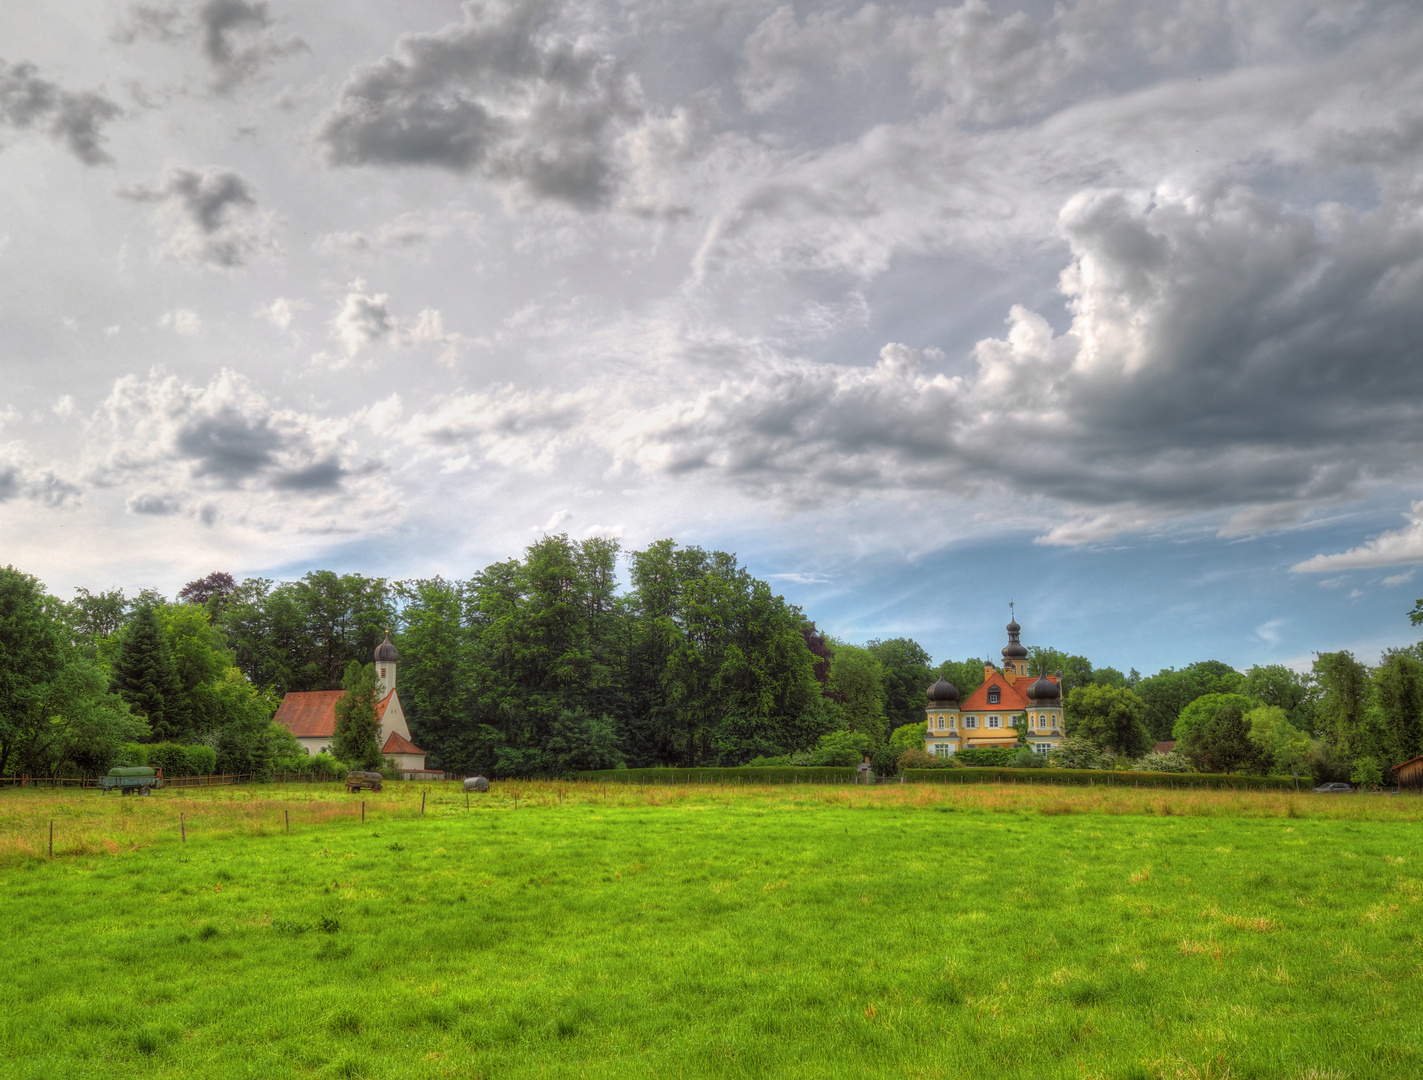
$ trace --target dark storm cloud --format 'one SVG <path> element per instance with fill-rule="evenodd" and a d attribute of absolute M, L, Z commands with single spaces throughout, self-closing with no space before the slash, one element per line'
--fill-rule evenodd
<path fill-rule="evenodd" d="M 122 108 L 96 92 L 71 92 L 40 76 L 35 65 L 25 62 L 11 65 L 0 59 L 0 122 L 14 129 L 40 128 L 62 142 L 85 164 L 94 165 L 113 160 L 103 148 L 103 125 L 122 115 Z"/>
<path fill-rule="evenodd" d="M 176 220 L 171 232 L 166 252 L 181 261 L 208 264 L 228 269 L 241 267 L 263 243 L 262 230 L 253 218 L 257 205 L 254 188 L 240 175 L 230 170 L 211 167 L 199 170 L 178 168 L 170 170 L 164 182 L 156 187 L 132 186 L 119 193 L 132 201 L 160 204 L 169 211 L 169 217 Z"/>
<path fill-rule="evenodd" d="M 118 380 L 98 417 L 107 422 L 111 447 L 106 461 L 95 470 L 96 481 L 108 485 L 135 486 L 128 508 L 135 513 L 173 513 L 188 501 L 183 493 L 204 490 L 292 493 L 306 495 L 337 491 L 348 474 L 340 426 L 305 414 L 273 408 L 244 378 L 226 370 L 204 387 L 189 386 L 156 370 L 145 380 L 130 375 Z M 156 488 L 165 494 L 149 495 Z"/>
<path fill-rule="evenodd" d="M 137 4 L 129 9 L 126 19 L 114 34 L 114 39 L 127 44 L 141 37 L 162 42 L 196 41 L 204 59 L 213 71 L 213 90 L 224 94 L 241 83 L 257 76 L 270 64 L 281 57 L 309 50 L 300 38 L 279 36 L 268 4 L 259 0 L 207 0 L 195 7 Z"/>
<path fill-rule="evenodd" d="M 511 4 L 470 2 L 464 6 L 464 20 L 431 34 L 409 34 L 398 39 L 393 55 L 354 70 L 334 107 L 323 117 L 317 134 L 333 165 L 431 166 L 519 184 L 533 194 L 586 208 L 605 204 L 617 184 L 612 142 L 622 125 L 639 114 L 636 83 L 614 59 L 550 31 L 557 6 L 546 2 Z"/>
<path fill-rule="evenodd" d="M 173 445 L 177 454 L 191 463 L 192 475 L 199 477 L 212 477 L 224 483 L 235 484 L 253 478 L 275 464 L 277 452 L 282 449 L 285 439 L 272 428 L 269 417 L 247 413 L 236 408 L 224 408 L 213 412 L 203 413 L 191 418 L 178 429 Z"/>

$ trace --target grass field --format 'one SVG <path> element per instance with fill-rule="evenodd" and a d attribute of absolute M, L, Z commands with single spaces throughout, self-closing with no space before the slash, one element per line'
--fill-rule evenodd
<path fill-rule="evenodd" d="M 1357 1078 L 1423 1076 L 1422 801 L 1413 798 L 910 785 L 873 788 L 649 788 L 507 783 L 472 801 L 433 784 L 421 817 L 421 784 L 396 785 L 365 801 L 330 788 L 254 787 L 160 792 L 149 798 L 25 790 L 0 792 L 0 909 L 7 932 L 0 966 L 0 1069 L 5 1076 L 376 1077 L 783 1076 Z"/>

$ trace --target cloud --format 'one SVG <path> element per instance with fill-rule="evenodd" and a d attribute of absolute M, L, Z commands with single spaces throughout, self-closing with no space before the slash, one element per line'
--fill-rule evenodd
<path fill-rule="evenodd" d="M 130 513 L 153 516 L 170 516 L 179 512 L 182 508 L 181 502 L 166 495 L 147 493 L 139 493 L 129 497 L 126 505 Z"/>
<path fill-rule="evenodd" d="M 1382 579 L 1381 583 L 1384 587 L 1393 588 L 1406 584 L 1413 580 L 1416 571 L 1410 570 L 1406 572 L 1386 577 Z"/>
<path fill-rule="evenodd" d="M 289 328 L 297 311 L 308 309 L 311 305 L 304 300 L 279 297 L 268 304 L 259 306 L 254 313 L 254 317 L 264 319 L 280 329 L 285 329 Z"/>
<path fill-rule="evenodd" d="M 142 38 L 166 43 L 195 42 L 211 70 L 213 91 L 226 94 L 242 83 L 260 76 L 266 68 L 280 58 L 310 50 L 299 37 L 279 35 L 268 4 L 259 0 L 206 0 L 196 6 L 135 4 L 129 10 L 126 18 L 112 36 L 123 44 Z"/>
<path fill-rule="evenodd" d="M 1416 501 L 1405 516 L 1408 522 L 1403 528 L 1385 532 L 1361 545 L 1338 554 L 1320 554 L 1292 566 L 1292 570 L 1299 573 L 1319 573 L 1423 563 L 1423 501 Z M 1411 571 L 1385 580 L 1383 584 L 1392 586 L 1406 582 L 1413 575 Z"/>
<path fill-rule="evenodd" d="M 25 447 L 21 443 L 0 444 L 0 504 L 20 498 L 53 508 L 71 505 L 79 500 L 82 490 L 77 484 L 64 478 L 52 469 L 37 465 Z"/>
<path fill-rule="evenodd" d="M 163 314 L 158 321 L 156 325 L 161 328 L 170 328 L 177 334 L 181 336 L 196 336 L 202 332 L 202 320 L 196 313 L 190 310 L 180 308 Z"/>
<path fill-rule="evenodd" d="M 397 348 L 435 346 L 440 349 L 439 359 L 442 363 L 453 366 L 463 342 L 461 335 L 445 331 L 440 311 L 427 308 L 411 319 L 399 319 L 390 312 L 389 294 L 367 294 L 365 282 L 358 280 L 352 283 L 331 324 L 333 337 L 341 343 L 349 361 L 369 346 L 383 340 Z"/>
<path fill-rule="evenodd" d="M 345 435 L 350 424 L 274 407 L 244 377 L 225 369 L 205 386 L 190 386 L 156 368 L 145 380 L 132 375 L 119 378 L 93 421 L 104 450 L 92 471 L 97 484 L 142 484 L 134 498 L 150 507 L 155 481 L 168 506 L 184 489 L 313 493 L 338 493 L 349 476 L 364 469 Z M 134 512 L 157 513 L 154 509 L 139 510 L 137 501 L 129 503 Z"/>
<path fill-rule="evenodd" d="M 617 184 L 613 143 L 619 131 L 641 113 L 637 84 L 618 62 L 581 40 L 565 38 L 551 29 L 558 7 L 548 0 L 523 3 L 472 0 L 464 5 L 464 19 L 433 33 L 406 34 L 397 41 L 392 55 L 353 70 L 335 105 L 321 119 L 317 134 L 334 166 L 427 166 L 510 184 L 529 194 L 586 209 L 607 204 Z"/>
<path fill-rule="evenodd" d="M 123 109 L 97 91 L 71 92 L 39 76 L 36 65 L 26 62 L 8 64 L 0 59 L 0 124 L 19 130 L 35 128 L 43 130 L 62 143 L 87 166 L 113 161 L 104 148 L 104 125 L 123 115 Z"/>
<path fill-rule="evenodd" d="M 201 169 L 171 168 L 163 182 L 156 187 L 132 186 L 119 193 L 128 200 L 158 204 L 160 222 L 169 234 L 161 254 L 189 267 L 212 266 L 224 269 L 241 269 L 256 253 L 276 254 L 279 250 L 269 235 L 271 222 L 258 212 L 254 188 L 239 173 L 214 166 Z"/>

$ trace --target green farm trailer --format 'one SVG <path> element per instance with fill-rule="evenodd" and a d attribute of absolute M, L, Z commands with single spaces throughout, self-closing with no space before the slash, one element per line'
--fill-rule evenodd
<path fill-rule="evenodd" d="M 154 787 L 163 787 L 161 772 L 149 767 L 115 767 L 105 776 L 100 778 L 99 785 L 102 790 L 118 789 L 122 794 L 126 795 L 132 792 L 148 795 Z"/>

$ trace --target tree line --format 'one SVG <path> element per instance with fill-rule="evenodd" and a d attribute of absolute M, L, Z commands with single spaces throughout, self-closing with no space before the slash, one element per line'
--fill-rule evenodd
<path fill-rule="evenodd" d="M 319 570 L 289 582 L 216 573 L 189 583 L 174 597 L 79 590 L 71 602 L 55 599 L 33 578 L 9 567 L 0 577 L 0 773 L 100 772 L 135 742 L 211 746 L 222 771 L 258 772 L 297 766 L 302 750 L 270 717 L 285 692 L 348 688 L 351 708 L 371 695 L 373 650 L 388 631 L 400 650 L 399 687 L 414 738 L 433 766 L 464 774 L 529 775 L 621 766 L 719 766 L 761 763 L 852 764 L 871 753 L 880 769 L 896 767 L 905 750 L 922 748 L 925 688 L 943 675 L 966 697 L 984 681 L 985 659 L 934 661 L 917 642 L 903 637 L 856 644 L 833 639 L 729 554 L 663 540 L 627 553 L 613 540 L 555 535 L 469 577 L 396 580 Z M 1068 738 L 1063 764 L 1147 759 L 1157 741 L 1177 739 L 1176 757 L 1150 763 L 1163 768 L 1308 770 L 1314 776 L 1369 775 L 1423 751 L 1423 654 L 1417 646 L 1389 651 L 1373 669 L 1346 653 L 1320 654 L 1309 673 L 1269 664 L 1243 672 L 1213 659 L 1143 677 L 1045 646 L 1029 650 L 1033 671 L 1062 672 Z M 368 763 L 373 753 L 359 740 L 343 740 L 351 764 Z"/>

